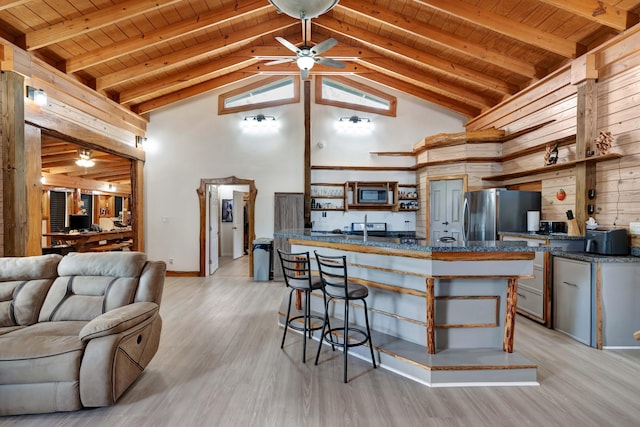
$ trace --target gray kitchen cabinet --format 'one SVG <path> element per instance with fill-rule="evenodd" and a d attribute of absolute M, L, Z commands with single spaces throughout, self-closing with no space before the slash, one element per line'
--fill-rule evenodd
<path fill-rule="evenodd" d="M 592 345 L 592 303 L 591 280 L 591 263 L 558 257 L 553 257 L 553 328 L 587 345 Z"/>
<path fill-rule="evenodd" d="M 596 333 L 602 332 L 602 336 L 597 336 L 595 344 L 598 348 L 631 347 L 638 347 L 639 343 L 632 334 L 640 328 L 640 263 L 600 263 L 600 268 L 596 270 L 600 275 L 600 291 L 596 303 L 596 307 L 600 306 L 600 310 L 596 309 L 596 325 L 601 324 L 601 328 L 595 327 Z"/>

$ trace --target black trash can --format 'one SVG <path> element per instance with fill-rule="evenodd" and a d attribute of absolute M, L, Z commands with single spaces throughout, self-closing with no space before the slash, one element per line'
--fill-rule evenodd
<path fill-rule="evenodd" d="M 267 281 L 273 278 L 272 266 L 273 248 L 273 239 L 267 238 L 259 238 L 253 241 L 253 251 L 254 281 Z"/>

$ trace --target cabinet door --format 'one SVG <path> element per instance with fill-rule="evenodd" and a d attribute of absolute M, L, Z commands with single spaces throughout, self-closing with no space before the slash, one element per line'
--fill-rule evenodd
<path fill-rule="evenodd" d="M 591 267 L 590 263 L 567 259 L 554 257 L 553 268 L 554 304 L 554 329 L 565 333 L 584 344 L 591 345 Z"/>

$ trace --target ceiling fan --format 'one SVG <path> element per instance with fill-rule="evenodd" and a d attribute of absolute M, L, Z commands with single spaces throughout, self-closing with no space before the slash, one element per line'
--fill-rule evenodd
<path fill-rule="evenodd" d="M 96 164 L 93 158 L 92 159 L 93 155 L 92 150 L 88 149 L 79 149 L 78 152 L 78 156 L 79 158 L 75 161 L 76 165 L 87 168 L 88 167 L 92 167 Z"/>
<path fill-rule="evenodd" d="M 310 19 L 318 16 L 328 11 L 336 5 L 339 0 L 324 0 L 320 1 L 298 0 L 268 0 L 279 11 L 295 18 L 300 18 L 302 21 L 303 35 L 303 46 L 299 47 L 281 37 L 276 37 L 277 41 L 296 54 L 296 56 L 288 57 L 266 63 L 265 65 L 272 65 L 290 62 L 296 62 L 301 72 L 301 79 L 306 80 L 309 76 L 309 70 L 317 63 L 331 67 L 340 68 L 344 68 L 346 64 L 337 60 L 316 56 L 323 53 L 333 47 L 339 42 L 333 37 L 311 47 L 307 38 L 307 32 L 310 27 Z"/>

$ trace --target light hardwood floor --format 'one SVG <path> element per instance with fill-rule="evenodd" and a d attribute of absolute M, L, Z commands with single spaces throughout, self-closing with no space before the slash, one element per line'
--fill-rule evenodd
<path fill-rule="evenodd" d="M 559 333 L 546 329 L 520 316 L 516 322 L 515 349 L 537 364 L 540 386 L 516 387 L 429 388 L 382 369 L 373 370 L 369 362 L 353 358 L 349 360 L 350 383 L 342 384 L 342 353 L 325 349 L 319 366 L 312 365 L 317 342 L 310 342 L 307 364 L 301 364 L 301 334 L 288 334 L 284 350 L 280 349 L 282 329 L 277 326 L 277 309 L 285 290 L 282 282 L 254 282 L 245 276 L 247 257 L 237 261 L 222 260 L 220 270 L 211 278 L 167 278 L 161 311 L 164 323 L 159 351 L 147 370 L 115 406 L 64 413 L 0 418 L 0 426 L 90 426 L 95 427 L 142 426 L 484 426 L 640 426 L 640 350 L 618 351 L 599 351 L 580 344 Z"/>

